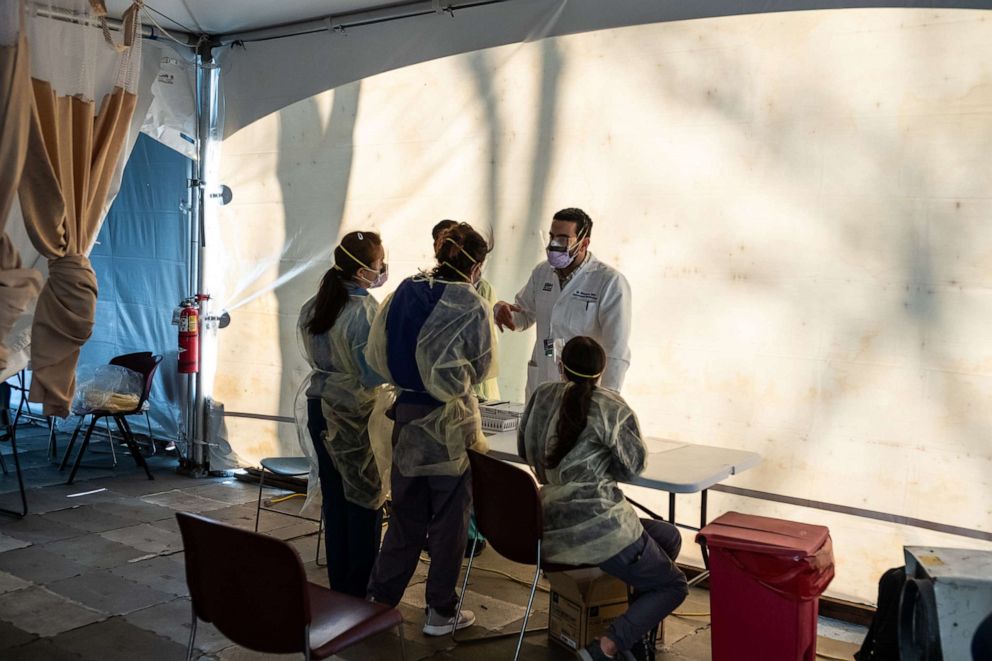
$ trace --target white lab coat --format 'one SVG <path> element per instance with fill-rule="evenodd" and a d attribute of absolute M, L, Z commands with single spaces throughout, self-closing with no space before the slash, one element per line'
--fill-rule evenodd
<path fill-rule="evenodd" d="M 557 364 L 563 345 L 575 336 L 589 336 L 601 344 L 607 355 L 607 364 L 599 385 L 619 393 L 630 362 L 629 341 L 632 303 L 630 287 L 625 277 L 615 269 L 598 260 L 589 252 L 562 290 L 553 267 L 545 261 L 534 269 L 529 280 L 516 296 L 515 303 L 522 311 L 512 315 L 517 330 L 524 330 L 537 323 L 537 336 L 528 369 L 526 394 L 528 399 L 539 384 L 561 380 Z M 545 340 L 551 341 L 553 355 L 546 355 Z"/>

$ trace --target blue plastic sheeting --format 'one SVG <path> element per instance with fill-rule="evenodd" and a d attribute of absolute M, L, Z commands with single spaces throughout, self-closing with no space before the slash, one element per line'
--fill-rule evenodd
<path fill-rule="evenodd" d="M 186 185 L 189 161 L 186 157 L 144 135 L 140 135 L 125 168 L 120 192 L 110 210 L 90 256 L 97 278 L 99 290 L 93 335 L 82 349 L 78 367 L 105 364 L 116 355 L 149 350 L 164 357 L 153 384 L 149 410 L 153 431 L 157 438 L 176 439 L 179 417 L 179 398 L 177 368 L 177 327 L 171 324 L 172 311 L 186 294 L 187 255 L 189 235 L 186 218 L 180 206 L 188 198 Z M 135 433 L 143 431 L 141 423 L 135 426 Z"/>

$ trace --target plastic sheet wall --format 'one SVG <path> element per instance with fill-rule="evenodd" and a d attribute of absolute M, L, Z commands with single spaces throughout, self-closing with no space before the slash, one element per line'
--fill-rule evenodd
<path fill-rule="evenodd" d="M 180 206 L 186 202 L 189 159 L 147 136 L 140 135 L 125 168 L 120 191 L 109 212 L 90 257 L 100 285 L 94 333 L 82 349 L 79 366 L 106 364 L 113 356 L 138 351 L 150 351 L 164 356 L 154 383 L 150 400 L 150 414 L 153 431 L 157 437 L 175 440 L 178 429 L 177 328 L 171 325 L 172 312 L 186 292 L 186 265 L 189 240 L 186 217 Z M 133 423 L 135 432 L 146 432 L 143 423 Z"/>
<path fill-rule="evenodd" d="M 230 410 L 288 418 L 305 368 L 294 337 L 298 308 L 315 290 L 337 238 L 346 231 L 375 227 L 383 233 L 392 278 L 379 297 L 430 260 L 430 227 L 445 216 L 495 229 L 496 248 L 485 268 L 500 297 L 512 297 L 537 262 L 552 213 L 565 206 L 583 206 L 596 221 L 591 250 L 626 274 L 634 293 L 633 363 L 623 390 L 649 435 L 760 452 L 764 464 L 731 479 L 735 486 L 992 533 L 992 429 L 987 407 L 992 395 L 992 163 L 992 58 L 992 16 L 982 11 L 839 10 L 729 17 L 615 29 L 487 50 L 384 73 L 295 104 L 235 132 L 223 144 L 221 180 L 234 190 L 234 203 L 222 209 L 210 252 L 212 293 L 231 310 L 232 325 L 221 332 L 214 396 Z M 871 601 L 882 570 L 901 563 L 903 543 L 990 548 L 991 542 L 834 512 L 712 493 L 711 517 L 729 509 L 829 526 L 834 541 L 838 572 L 830 593 Z M 231 444 L 247 459 L 298 451 L 292 424 L 228 417 Z M 500 386 L 504 397 L 521 397 L 533 332 L 502 337 Z M 697 499 L 680 497 L 680 520 L 695 522 Z M 639 493 L 636 497 L 665 512 L 665 495 Z M 688 539 L 683 550 L 691 560 L 696 546 Z"/>

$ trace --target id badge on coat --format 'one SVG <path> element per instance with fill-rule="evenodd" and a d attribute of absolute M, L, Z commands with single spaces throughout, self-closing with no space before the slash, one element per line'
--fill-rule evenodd
<path fill-rule="evenodd" d="M 553 359 L 554 363 L 560 361 L 565 341 L 562 339 L 553 339 L 549 338 L 544 340 L 544 352 L 546 357 Z"/>

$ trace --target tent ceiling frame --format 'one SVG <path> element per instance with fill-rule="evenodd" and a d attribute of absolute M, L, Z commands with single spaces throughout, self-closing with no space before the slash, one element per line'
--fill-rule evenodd
<path fill-rule="evenodd" d="M 472 8 L 507 3 L 515 0 L 418 0 L 370 10 L 364 10 L 326 16 L 252 30 L 218 35 L 215 40 L 223 45 L 271 40 L 321 32 L 335 32 L 342 33 L 349 29 L 423 16 L 447 14 L 453 18 L 454 12 Z"/>

